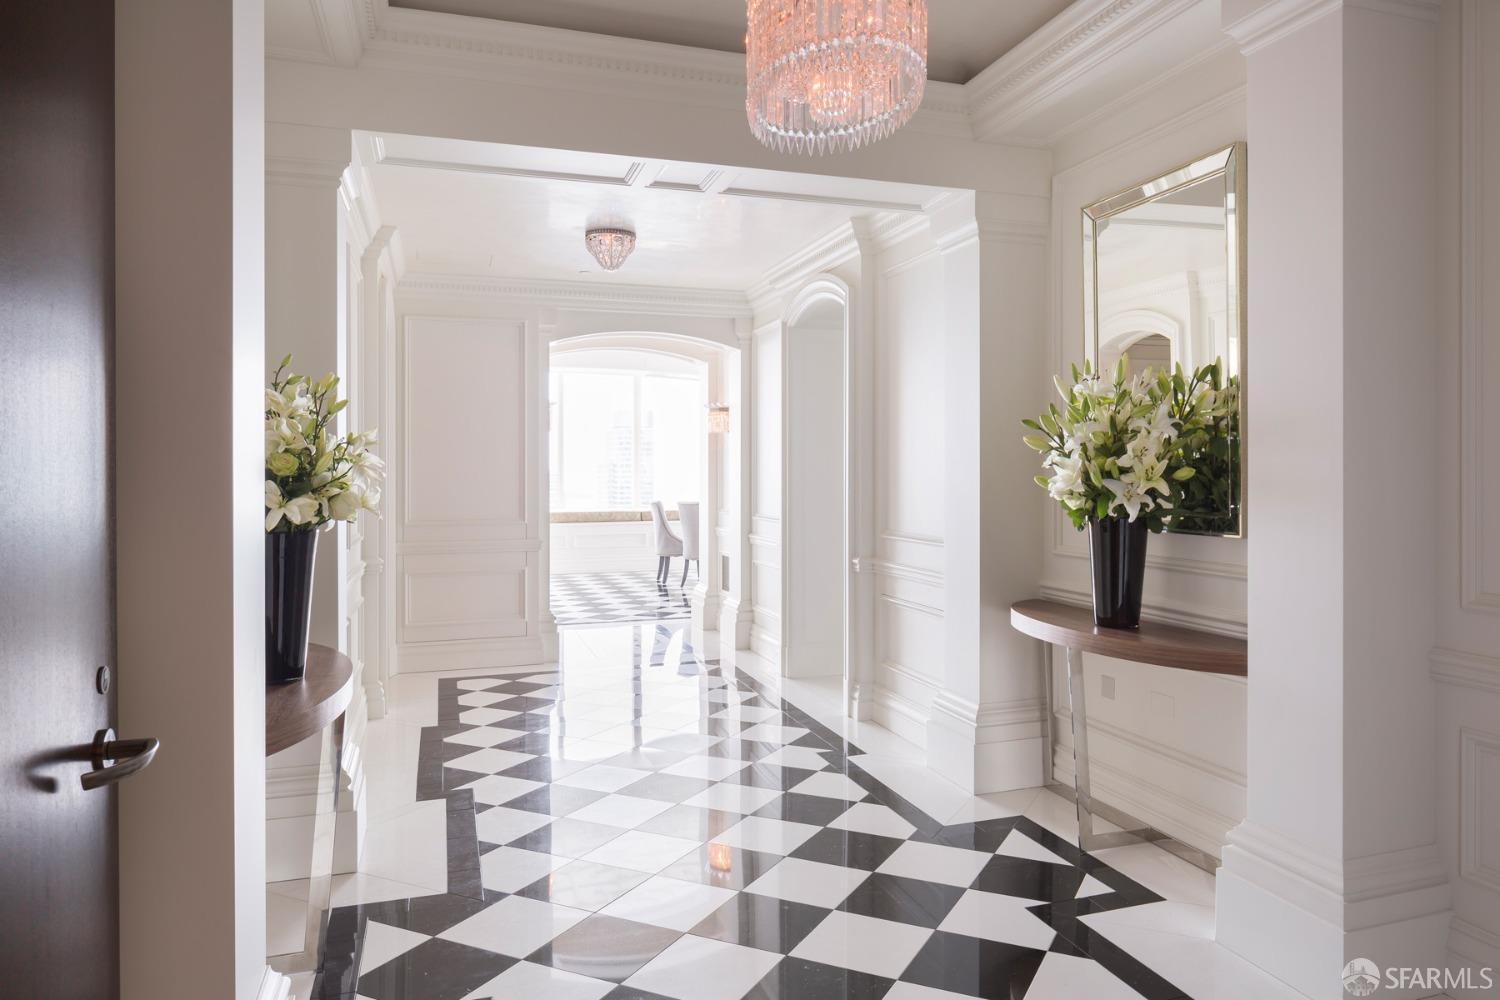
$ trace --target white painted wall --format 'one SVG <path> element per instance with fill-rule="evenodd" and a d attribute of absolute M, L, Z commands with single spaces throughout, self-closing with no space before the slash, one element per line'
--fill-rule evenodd
<path fill-rule="evenodd" d="M 608 573 L 619 572 L 653 572 L 657 566 L 654 527 L 650 521 L 585 523 L 573 522 L 553 523 L 550 527 L 550 569 L 553 574 Z M 678 560 L 673 567 L 681 567 Z"/>
<path fill-rule="evenodd" d="M 1245 815 L 1246 681 L 1085 655 L 1093 786 L 1098 797 L 1211 854 L 1218 855 L 1229 832 Z M 1084 281 L 1080 216 L 1082 207 L 1245 137 L 1244 58 L 1230 48 L 1141 96 L 1121 119 L 1112 118 L 1075 131 L 1057 146 L 1051 221 L 1050 369 L 1060 373 L 1085 356 L 1082 287 Z M 1154 535 L 1149 541 L 1144 615 L 1233 635 L 1246 635 L 1246 540 Z M 1091 589 L 1086 535 L 1075 531 L 1054 505 L 1047 504 L 1042 592 L 1055 598 L 1087 604 Z M 1065 666 L 1059 649 L 1052 658 L 1053 772 L 1058 781 L 1073 783 L 1071 720 Z M 1251 149 L 1250 227 L 1255 225 L 1254 153 Z M 1255 373 L 1247 378 L 1247 393 L 1255 395 Z M 1255 343 L 1256 325 L 1251 319 L 1249 341 Z M 1113 683 L 1114 697 L 1102 694 L 1107 683 Z M 1252 463 L 1258 441 L 1251 439 Z"/>

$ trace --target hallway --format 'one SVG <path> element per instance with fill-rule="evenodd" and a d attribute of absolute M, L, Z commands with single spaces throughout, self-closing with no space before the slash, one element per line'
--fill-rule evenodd
<path fill-rule="evenodd" d="M 869 754 L 744 671 L 731 674 L 695 655 L 682 622 L 564 630 L 559 668 L 402 677 L 388 718 L 371 726 L 371 825 L 361 874 L 335 878 L 325 973 L 311 993 L 322 1000 L 474 1000 L 511 997 L 634 1000 L 949 1000 L 957 998 L 1275 997 L 1281 988 L 1212 944 L 1212 881 L 1148 846 L 1105 852 L 1119 867 L 1078 851 L 1070 841 L 1068 803 L 1039 789 L 972 799 L 902 756 L 900 741 L 874 726 L 864 730 L 882 752 Z M 802 685 L 810 706 L 817 687 Z"/>

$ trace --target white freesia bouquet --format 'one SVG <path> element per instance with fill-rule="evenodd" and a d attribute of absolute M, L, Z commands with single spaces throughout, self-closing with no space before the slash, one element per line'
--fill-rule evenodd
<path fill-rule="evenodd" d="M 1035 433 L 1024 438 L 1028 445 L 1042 454 L 1047 474 L 1035 478 L 1063 508 L 1077 529 L 1091 521 L 1119 517 L 1132 522 L 1144 516 L 1151 531 L 1159 532 L 1184 502 L 1190 508 L 1216 497 L 1217 488 L 1192 483 L 1215 459 L 1232 453 L 1228 436 L 1237 415 L 1237 380 L 1223 381 L 1217 364 L 1204 366 L 1188 377 L 1179 366 L 1173 373 L 1148 370 L 1127 379 L 1127 361 L 1123 358 L 1108 382 L 1088 365 L 1071 367 L 1072 385 L 1056 380 L 1064 406 L 1051 405 L 1039 419 L 1022 422 Z"/>
<path fill-rule="evenodd" d="M 374 431 L 335 436 L 330 429 L 334 419 L 348 404 L 334 395 L 339 380 L 331 372 L 315 382 L 287 371 L 292 359 L 288 354 L 275 372 L 265 395 L 265 499 L 267 532 L 310 531 L 332 521 L 353 521 L 361 510 L 378 511 L 384 462 L 369 449 L 378 439 Z"/>

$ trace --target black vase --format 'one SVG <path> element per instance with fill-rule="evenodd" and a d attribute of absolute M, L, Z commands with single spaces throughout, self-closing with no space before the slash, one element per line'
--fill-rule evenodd
<path fill-rule="evenodd" d="M 1089 522 L 1093 592 L 1094 619 L 1098 627 L 1133 629 L 1139 627 L 1146 551 L 1149 534 L 1145 518 L 1138 518 L 1134 523 L 1119 516 Z"/>
<path fill-rule="evenodd" d="M 300 680 L 304 676 L 308 647 L 314 566 L 319 530 L 267 533 L 266 538 L 265 582 L 266 586 L 266 668 L 268 684 L 282 684 Z"/>

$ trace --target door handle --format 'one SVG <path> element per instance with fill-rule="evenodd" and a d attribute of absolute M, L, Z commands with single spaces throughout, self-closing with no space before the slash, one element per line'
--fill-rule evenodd
<path fill-rule="evenodd" d="M 135 740 L 117 740 L 112 729 L 97 731 L 93 744 L 91 756 L 94 768 L 80 776 L 83 789 L 93 789 L 111 784 L 142 770 L 151 763 L 159 748 L 159 741 L 155 738 Z"/>

